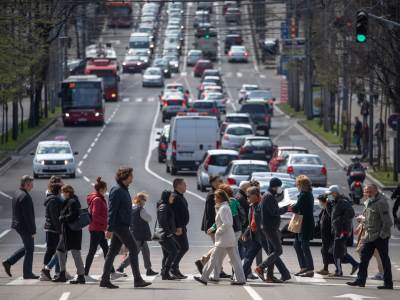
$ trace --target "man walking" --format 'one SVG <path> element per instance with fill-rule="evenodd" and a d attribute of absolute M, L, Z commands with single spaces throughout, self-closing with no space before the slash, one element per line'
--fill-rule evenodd
<path fill-rule="evenodd" d="M 179 246 L 179 251 L 171 267 L 171 274 L 180 279 L 185 279 L 188 277 L 181 273 L 179 266 L 180 262 L 185 254 L 189 249 L 189 247 L 186 227 L 189 222 L 189 216 L 188 203 L 183 194 L 186 192 L 186 183 L 183 178 L 176 178 L 173 182 L 174 193 L 173 193 L 175 201 L 172 206 L 175 216 L 176 229 L 175 238 Z"/>
<path fill-rule="evenodd" d="M 12 223 L 11 228 L 15 229 L 21 238 L 24 246 L 18 250 L 9 258 L 3 261 L 3 267 L 8 276 L 12 276 L 11 271 L 11 267 L 23 257 L 24 257 L 23 270 L 23 279 L 37 279 L 40 277 L 32 273 L 34 246 L 34 236 L 36 232 L 35 216 L 33 202 L 30 193 L 33 188 L 33 177 L 25 175 L 21 178 L 20 187 L 15 194 L 12 201 Z"/>
<path fill-rule="evenodd" d="M 131 197 L 128 190 L 129 185 L 133 182 L 133 168 L 122 167 L 117 170 L 116 179 L 117 184 L 111 190 L 109 196 L 108 219 L 108 226 L 106 234 L 107 239 L 111 237 L 111 242 L 110 247 L 105 259 L 103 274 L 100 283 L 100 287 L 114 289 L 119 287 L 110 282 L 110 275 L 115 257 L 119 252 L 123 243 L 128 248 L 129 252 L 130 262 L 134 279 L 134 287 L 145 287 L 152 284 L 143 280 L 140 273 L 138 259 L 138 248 L 129 228 L 131 221 Z"/>
<path fill-rule="evenodd" d="M 357 278 L 354 282 L 347 282 L 348 285 L 353 286 L 365 287 L 367 276 L 367 271 L 369 262 L 377 248 L 382 261 L 384 273 L 384 286 L 378 286 L 378 289 L 393 289 L 393 284 L 391 266 L 391 262 L 389 256 L 389 241 L 391 234 L 391 227 L 393 223 L 390 216 L 389 206 L 385 198 L 378 190 L 377 186 L 373 184 L 368 184 L 363 192 L 367 198 L 364 213 L 365 220 L 364 221 L 365 229 L 363 237 L 364 243 L 363 247 L 361 250 L 361 260 L 358 273 Z"/>
<path fill-rule="evenodd" d="M 361 148 L 362 127 L 362 124 L 357 116 L 356 118 L 355 116 L 355 122 L 353 134 L 357 148 L 358 155 L 362 153 Z"/>
<path fill-rule="evenodd" d="M 268 267 L 267 281 L 272 281 L 279 282 L 273 278 L 273 272 L 272 272 L 274 264 L 278 267 L 282 275 L 281 281 L 286 281 L 291 278 L 289 270 L 286 267 L 280 257 L 283 251 L 282 251 L 280 227 L 280 216 L 288 211 L 288 206 L 286 206 L 279 208 L 278 202 L 275 196 L 282 194 L 282 181 L 278 178 L 275 177 L 271 179 L 268 192 L 264 194 L 260 204 L 261 208 L 261 226 L 269 245 L 269 257 L 254 269 L 256 273 L 263 281 L 264 277 L 264 269 Z"/>

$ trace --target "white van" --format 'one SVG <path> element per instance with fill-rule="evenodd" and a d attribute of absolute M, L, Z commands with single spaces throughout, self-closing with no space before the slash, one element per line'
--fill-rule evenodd
<path fill-rule="evenodd" d="M 188 115 L 184 116 L 176 116 L 171 122 L 171 126 L 166 157 L 166 171 L 172 175 L 176 175 L 179 170 L 192 170 L 196 171 L 202 160 L 205 154 L 208 150 L 220 148 L 219 131 L 219 126 L 216 117 L 195 115 Z"/>

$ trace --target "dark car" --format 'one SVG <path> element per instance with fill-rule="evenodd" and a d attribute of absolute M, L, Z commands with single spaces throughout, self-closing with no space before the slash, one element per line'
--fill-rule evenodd
<path fill-rule="evenodd" d="M 189 111 L 190 112 L 207 113 L 207 115 L 217 117 L 218 122 L 220 119 L 220 112 L 219 110 L 216 102 L 211 100 L 196 100 L 191 103 Z"/>
<path fill-rule="evenodd" d="M 243 40 L 240 34 L 228 34 L 225 39 L 224 46 L 224 50 L 225 54 L 227 54 L 232 46 L 239 46 L 243 44 Z"/>
<path fill-rule="evenodd" d="M 240 149 L 239 155 L 240 159 L 263 160 L 268 162 L 271 158 L 275 148 L 272 141 L 270 137 L 263 137 L 258 136 L 254 137 L 246 137 L 244 140 L 242 145 Z"/>
<path fill-rule="evenodd" d="M 242 113 L 248 113 L 256 127 L 257 130 L 264 130 L 264 134 L 269 137 L 269 131 L 271 127 L 271 116 L 269 112 L 268 104 L 264 103 L 264 101 L 252 101 L 244 104 L 242 106 L 239 112 Z"/>
<path fill-rule="evenodd" d="M 186 112 L 187 110 L 186 104 L 186 100 L 185 99 L 177 98 L 170 98 L 163 101 L 162 114 L 162 122 L 164 122 L 167 120 L 169 120 L 174 117 L 179 113 Z"/>
<path fill-rule="evenodd" d="M 225 21 L 227 24 L 231 24 L 240 25 L 241 23 L 241 12 L 239 8 L 231 7 L 227 9 L 225 15 Z"/>
<path fill-rule="evenodd" d="M 194 76 L 197 77 L 201 77 L 206 69 L 213 69 L 213 65 L 211 61 L 209 60 L 199 60 L 195 65 L 193 70 L 194 72 Z"/>
<path fill-rule="evenodd" d="M 126 56 L 122 64 L 122 68 L 124 73 L 134 73 L 141 72 L 148 67 L 148 64 L 143 61 L 140 56 L 136 56 L 135 55 L 131 56 Z"/>
<path fill-rule="evenodd" d="M 158 146 L 158 161 L 161 163 L 165 161 L 166 157 L 166 153 L 168 145 L 170 129 L 170 125 L 165 125 L 161 133 L 160 132 L 160 137 L 157 139 L 159 143 Z"/>
<path fill-rule="evenodd" d="M 162 71 L 164 75 L 165 78 L 171 78 L 171 68 L 168 60 L 162 58 L 158 58 L 154 60 L 153 65 L 155 67 L 159 67 Z"/>

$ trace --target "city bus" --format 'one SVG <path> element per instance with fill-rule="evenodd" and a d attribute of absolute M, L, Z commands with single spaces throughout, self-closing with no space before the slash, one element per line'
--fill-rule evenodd
<path fill-rule="evenodd" d="M 132 27 L 133 23 L 132 5 L 130 1 L 126 2 L 120 1 L 107 1 L 106 5 L 108 20 L 108 27 L 113 28 L 128 28 Z"/>

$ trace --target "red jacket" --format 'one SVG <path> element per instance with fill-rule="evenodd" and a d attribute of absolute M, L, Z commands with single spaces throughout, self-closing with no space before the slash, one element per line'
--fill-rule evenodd
<path fill-rule="evenodd" d="M 87 197 L 87 202 L 90 214 L 91 214 L 92 218 L 91 222 L 89 226 L 89 231 L 106 231 L 107 227 L 107 218 L 108 214 L 107 203 L 103 195 L 97 192 L 91 192 Z"/>

